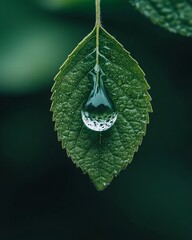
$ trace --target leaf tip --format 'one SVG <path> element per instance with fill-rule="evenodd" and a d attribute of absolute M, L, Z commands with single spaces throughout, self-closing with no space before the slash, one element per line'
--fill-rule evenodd
<path fill-rule="evenodd" d="M 106 188 L 107 188 L 108 185 L 109 187 L 109 183 L 102 182 L 98 183 L 99 182 L 93 182 L 94 185 L 98 191 L 102 191 Z"/>
<path fill-rule="evenodd" d="M 106 189 L 110 184 L 113 179 L 113 177 L 109 179 L 102 177 L 100 177 L 96 179 L 92 176 L 89 175 L 89 176 L 93 183 L 95 187 L 98 191 L 102 191 Z"/>

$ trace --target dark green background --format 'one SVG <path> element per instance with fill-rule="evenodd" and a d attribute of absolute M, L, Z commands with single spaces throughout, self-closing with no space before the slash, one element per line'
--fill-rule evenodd
<path fill-rule="evenodd" d="M 94 25 L 94 1 L 85 0 L 79 1 L 63 1 L 63 5 L 55 0 L 11 1 L 1 0 L 0 5 L 0 104 L 1 108 L 0 129 L 0 240 L 135 240 L 192 240 L 192 157 L 191 145 L 192 123 L 192 81 L 191 77 L 192 67 L 192 39 L 173 34 L 154 25 L 131 7 L 126 0 L 117 1 L 102 0 L 102 11 L 103 26 L 122 43 L 125 47 L 140 64 L 151 87 L 150 93 L 153 99 L 153 106 L 154 112 L 150 115 L 151 123 L 148 127 L 147 134 L 132 164 L 116 178 L 104 192 L 97 192 L 87 175 L 82 175 L 81 171 L 75 167 L 62 149 L 53 128 L 50 110 L 50 90 L 54 76 L 67 56 L 84 36 L 90 32 Z"/>

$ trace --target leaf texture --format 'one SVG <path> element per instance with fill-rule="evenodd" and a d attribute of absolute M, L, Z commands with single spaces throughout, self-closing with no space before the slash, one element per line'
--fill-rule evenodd
<path fill-rule="evenodd" d="M 93 69 L 96 63 L 96 55 L 95 51 L 96 41 L 96 28 L 82 41 L 72 53 L 61 67 L 59 72 L 55 78 L 55 83 L 52 89 L 52 104 L 51 109 L 53 113 L 53 119 L 55 122 L 55 129 L 58 134 L 58 138 L 62 143 L 62 147 L 65 148 L 68 154 L 72 159 L 76 166 L 81 168 L 83 172 L 88 174 L 91 179 L 98 190 L 102 190 L 107 187 L 114 177 L 132 161 L 134 154 L 138 149 L 146 132 L 146 126 L 149 121 L 149 112 L 152 111 L 150 101 L 151 99 L 148 93 L 149 87 L 145 79 L 144 74 L 138 64 L 122 46 L 100 26 L 99 33 L 100 66 L 106 77 L 105 86 L 114 102 L 118 113 L 117 121 L 109 130 L 102 132 L 96 132 L 88 129 L 84 124 L 81 118 L 81 110 L 85 101 L 88 99 L 92 87 L 92 83 L 88 77 L 89 72 Z"/>
<path fill-rule="evenodd" d="M 159 25 L 172 32 L 187 36 L 192 36 L 192 1 L 190 0 L 130 0 L 131 3 L 143 14 L 147 17 L 151 19 L 154 23 Z"/>

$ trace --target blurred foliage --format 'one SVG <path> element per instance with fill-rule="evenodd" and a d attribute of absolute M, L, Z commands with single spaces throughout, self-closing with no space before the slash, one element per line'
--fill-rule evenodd
<path fill-rule="evenodd" d="M 146 0 L 130 0 L 130 4 L 131 3 L 143 14 L 150 19 L 154 23 L 159 25 L 172 32 L 182 34 L 180 35 L 188 36 L 192 36 L 192 6 L 190 1 L 186 0 L 179 0 L 175 1 L 169 0 L 155 0 L 150 1 Z"/>
<path fill-rule="evenodd" d="M 67 20 L 63 23 L 57 19 L 50 19 L 50 17 L 38 9 L 31 9 L 31 5 L 14 2 L 10 5 L 8 1 L 1 7 L 0 24 L 3 37 L 0 41 L 0 49 L 1 53 L 0 58 L 0 92 L 11 93 L 22 93 L 40 90 L 50 87 L 50 79 L 54 74 L 58 66 L 71 50 L 77 41 L 76 39 L 81 39 L 81 33 L 77 30 L 81 27 L 82 33 L 87 31 L 85 27 Z M 49 71 L 45 71 L 45 69 L 49 69 Z"/>
<path fill-rule="evenodd" d="M 36 1 L 40 6 L 53 10 L 63 10 L 70 9 L 74 11 L 79 11 L 79 8 L 84 11 L 85 10 L 93 10 L 93 5 L 94 7 L 95 1 L 93 0 L 80 0 L 82 1 L 76 0 L 33 0 Z M 118 7 L 118 5 L 121 9 L 121 3 L 125 3 L 126 0 L 106 0 L 102 1 L 102 7 L 109 7 L 109 5 L 112 7 Z"/>
<path fill-rule="evenodd" d="M 53 82 L 53 77 L 66 57 L 77 44 L 92 28 L 94 24 L 94 0 L 88 8 L 86 3 L 75 8 L 71 7 L 56 10 L 44 7 L 36 0 L 32 1 L 16 0 L 9 1 L 1 0 L 0 5 L 0 95 L 1 108 L 0 129 L 0 188 L 1 192 L 0 209 L 0 240 L 42 240 L 47 239 L 84 240 L 89 239 L 96 240 L 132 240 L 136 239 L 149 240 L 192 240 L 192 187 L 191 141 L 192 127 L 191 94 L 192 86 L 190 65 L 192 50 L 192 39 L 172 34 L 154 25 L 138 13 L 123 0 L 121 4 L 108 6 L 103 0 L 102 17 L 105 28 L 117 38 L 140 64 L 145 71 L 151 90 L 154 112 L 151 116 L 151 123 L 141 148 L 132 164 L 121 174 L 105 192 L 99 193 L 94 189 L 87 176 L 82 176 L 80 170 L 76 169 L 61 149 L 53 129 L 50 110 L 50 87 Z"/>

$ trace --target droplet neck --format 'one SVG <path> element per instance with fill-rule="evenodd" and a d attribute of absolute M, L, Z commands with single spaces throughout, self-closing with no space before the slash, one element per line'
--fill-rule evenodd
<path fill-rule="evenodd" d="M 90 79 L 93 83 L 93 87 L 94 85 L 93 89 L 94 91 L 94 88 L 104 88 L 105 75 L 103 71 L 102 70 L 99 65 L 96 64 L 93 70 L 89 72 Z"/>
<path fill-rule="evenodd" d="M 93 83 L 93 88 L 89 97 L 87 104 L 91 104 L 90 103 L 96 108 L 100 108 L 97 110 L 105 111 L 105 108 L 108 108 L 112 110 L 113 112 L 112 101 L 108 95 L 104 85 L 105 75 L 98 65 L 94 70 L 90 72 L 90 76 Z"/>

